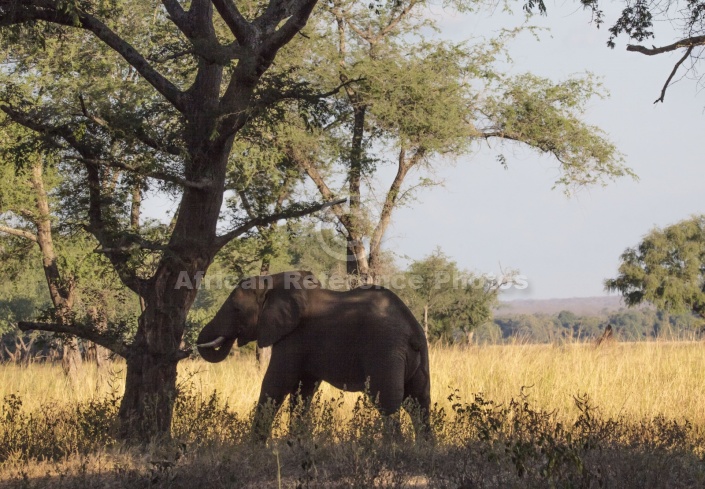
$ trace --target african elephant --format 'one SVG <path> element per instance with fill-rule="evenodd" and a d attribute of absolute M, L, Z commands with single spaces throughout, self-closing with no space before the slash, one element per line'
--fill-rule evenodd
<path fill-rule="evenodd" d="M 256 438 L 265 439 L 270 435 L 272 418 L 264 415 L 266 402 L 271 398 L 276 409 L 288 395 L 300 392 L 301 398 L 310 400 L 320 382 L 325 381 L 342 390 L 357 392 L 364 391 L 368 382 L 368 393 L 376 399 L 382 415 L 395 413 L 408 397 L 417 402 L 421 415 L 415 421 L 417 434 L 429 435 L 430 381 L 427 342 L 422 328 L 406 305 L 392 292 L 382 287 L 363 287 L 343 292 L 322 289 L 314 274 L 298 271 L 251 278 L 241 281 L 214 317 L 199 334 L 197 344 L 201 357 L 210 362 L 219 362 L 226 358 L 235 340 L 241 346 L 256 340 L 260 347 L 273 346 L 270 363 L 264 377 L 252 431 Z"/>

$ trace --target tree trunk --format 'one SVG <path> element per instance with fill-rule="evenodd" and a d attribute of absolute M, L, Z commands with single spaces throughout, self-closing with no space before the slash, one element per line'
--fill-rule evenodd
<path fill-rule="evenodd" d="M 104 369 L 109 363 L 110 355 L 110 350 L 103 347 L 87 340 L 83 340 L 86 344 L 85 349 L 85 353 L 84 360 L 88 362 L 92 362 L 96 364 L 97 368 L 100 370 Z"/>
<path fill-rule="evenodd" d="M 42 262 L 45 276 L 54 308 L 56 317 L 60 323 L 70 323 L 73 318 L 73 307 L 75 296 L 73 278 L 67 278 L 61 276 L 53 243 L 49 203 L 44 185 L 42 161 L 37 159 L 32 168 L 31 182 L 35 193 L 37 216 L 35 222 L 37 229 L 37 242 L 42 255 Z M 77 338 L 73 337 L 63 344 L 62 369 L 72 383 L 77 383 L 82 360 Z"/>
<path fill-rule="evenodd" d="M 97 381 L 96 389 L 108 379 L 107 374 L 107 369 L 110 359 L 110 350 L 93 342 L 88 340 L 84 340 L 85 362 L 94 362 L 97 372 Z M 94 325 L 99 331 L 106 332 L 108 329 L 108 320 L 105 312 L 107 307 L 104 299 L 98 307 L 92 307 L 89 311 L 89 316 Z"/>
<path fill-rule="evenodd" d="M 176 391 L 177 364 L 185 355 L 181 354 L 179 349 L 184 329 L 186 316 L 196 294 L 197 288 L 175 288 L 180 270 L 173 264 L 162 266 L 163 280 L 156 279 L 156 283 L 159 287 L 146 298 L 146 308 L 140 317 L 138 329 L 127 356 L 125 392 L 119 410 L 120 438 L 147 442 L 156 439 L 169 437 Z M 193 269 L 187 272 L 192 281 L 196 281 L 197 273 Z"/>
<path fill-rule="evenodd" d="M 429 305 L 425 303 L 424 308 L 424 318 L 423 327 L 425 335 L 428 337 L 428 317 Z"/>
<path fill-rule="evenodd" d="M 232 142 L 232 137 L 219 144 L 210 143 L 205 136 L 193 146 L 186 177 L 198 180 L 200 175 L 210 174 L 218 184 L 206 190 L 185 188 L 169 244 L 154 275 L 149 282 L 150 287 L 143 292 L 145 308 L 139 319 L 138 329 L 126 359 L 127 365 L 125 392 L 119 411 L 120 437 L 147 442 L 155 438 L 169 438 L 176 392 L 177 362 L 189 355 L 180 349 L 188 312 L 195 299 L 200 281 L 213 260 L 217 224 L 223 198 L 223 190 L 227 160 Z M 182 286 L 183 276 L 188 277 L 188 285 Z M 192 135 L 186 141 L 193 142 L 199 137 Z M 195 129 L 208 131 L 208 126 Z"/>
<path fill-rule="evenodd" d="M 347 237 L 347 273 L 349 277 L 351 287 L 369 284 L 372 283 L 372 279 L 369 268 L 367 253 L 364 244 L 361 239 L 356 239 L 355 234 L 349 233 Z"/>
<path fill-rule="evenodd" d="M 69 382 L 73 385 L 78 385 L 82 359 L 77 337 L 72 337 L 63 343 L 62 368 Z"/>
<path fill-rule="evenodd" d="M 127 371 L 125 389 L 119 412 L 120 429 L 119 434 L 121 438 L 146 442 L 159 438 L 169 438 L 176 390 L 177 362 L 162 360 L 157 356 L 148 352 L 135 354 L 127 359 Z"/>

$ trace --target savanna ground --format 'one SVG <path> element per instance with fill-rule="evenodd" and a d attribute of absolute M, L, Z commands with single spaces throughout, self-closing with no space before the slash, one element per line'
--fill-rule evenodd
<path fill-rule="evenodd" d="M 599 348 L 586 344 L 481 346 L 468 348 L 433 346 L 431 352 L 434 441 L 414 443 L 408 416 L 402 415 L 402 435 L 385 433 L 376 411 L 359 394 L 344 394 L 326 385 L 320 389 L 309 416 L 298 416 L 290 427 L 286 410 L 278 419 L 273 438 L 265 447 L 249 442 L 249 416 L 258 394 L 261 375 L 252 355 L 241 354 L 213 366 L 200 361 L 183 361 L 172 441 L 139 448 L 125 446 L 110 437 L 122 387 L 122 367 L 117 362 L 109 373 L 88 370 L 77 385 L 68 384 L 58 367 L 49 365 L 0 365 L 0 487 L 82 487 L 437 487 L 441 488 L 520 487 L 705 487 L 705 344 L 693 342 L 610 343 Z"/>

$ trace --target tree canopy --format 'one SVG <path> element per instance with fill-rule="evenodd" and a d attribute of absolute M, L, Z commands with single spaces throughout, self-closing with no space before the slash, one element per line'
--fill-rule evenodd
<path fill-rule="evenodd" d="M 678 313 L 690 311 L 705 320 L 705 216 L 699 215 L 662 229 L 657 228 L 648 233 L 638 245 L 622 253 L 618 277 L 604 281 L 607 290 L 616 291 L 622 294 L 627 305 L 632 306 L 647 302 L 662 310 Z"/>

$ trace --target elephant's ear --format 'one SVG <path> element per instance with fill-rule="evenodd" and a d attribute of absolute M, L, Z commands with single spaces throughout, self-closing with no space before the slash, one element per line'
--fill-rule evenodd
<path fill-rule="evenodd" d="M 260 348 L 269 347 L 291 332 L 298 326 L 305 307 L 306 299 L 304 290 L 271 289 L 267 292 L 259 319 L 258 324 L 258 336 L 257 341 Z"/>

